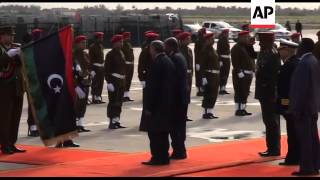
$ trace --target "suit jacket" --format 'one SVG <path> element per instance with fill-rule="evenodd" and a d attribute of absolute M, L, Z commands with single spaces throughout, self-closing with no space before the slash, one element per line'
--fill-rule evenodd
<path fill-rule="evenodd" d="M 174 87 L 174 75 L 175 68 L 173 63 L 167 55 L 163 54 L 159 54 L 151 65 L 150 70 L 147 77 L 145 91 L 144 108 L 140 124 L 140 131 L 159 132 L 169 132 L 172 128 L 173 111 Z M 152 114 L 145 114 L 146 111 L 150 112 Z"/>
<path fill-rule="evenodd" d="M 312 115 L 317 114 L 319 110 L 320 94 L 320 69 L 318 61 L 312 53 L 308 53 L 303 55 L 293 74 L 291 81 L 290 91 L 290 95 L 289 112 L 294 114 L 303 115 Z"/>

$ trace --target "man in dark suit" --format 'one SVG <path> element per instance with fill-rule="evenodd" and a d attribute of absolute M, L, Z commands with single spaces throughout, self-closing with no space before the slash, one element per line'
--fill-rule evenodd
<path fill-rule="evenodd" d="M 290 95 L 289 112 L 294 115 L 294 119 L 295 131 L 297 135 L 300 146 L 300 159 L 299 164 L 300 166 L 299 171 L 291 173 L 294 175 L 315 175 L 319 174 L 320 164 L 320 145 L 319 140 L 317 123 L 320 104 L 320 84 L 319 86 L 320 78 L 320 70 L 319 64 L 316 58 L 312 53 L 314 46 L 313 40 L 308 38 L 303 38 L 298 48 L 297 56 L 301 58 L 292 77 L 290 91 Z"/>
<path fill-rule="evenodd" d="M 298 44 L 288 40 L 280 39 L 280 47 L 277 49 L 283 62 L 283 64 L 280 69 L 278 81 L 277 95 L 278 95 L 277 99 L 278 111 L 284 118 L 286 122 L 287 134 L 288 151 L 284 162 L 279 163 L 279 165 L 297 165 L 299 161 L 299 146 L 296 134 L 294 128 L 294 126 L 292 114 L 288 113 L 289 98 L 290 88 L 290 82 L 294 71 L 299 61 L 295 54 Z"/>
<path fill-rule="evenodd" d="M 174 99 L 174 108 L 173 112 L 174 112 L 173 126 L 170 135 L 172 142 L 171 144 L 173 149 L 173 152 L 170 158 L 173 159 L 184 159 L 187 157 L 185 145 L 186 135 L 186 125 L 187 117 L 188 103 L 190 102 L 189 89 L 187 70 L 187 61 L 183 55 L 180 51 L 178 46 L 178 42 L 176 38 L 172 37 L 165 40 L 165 50 L 166 54 L 170 57 L 175 66 L 175 73 L 173 78 L 175 78 L 174 88 L 175 92 Z"/>
<path fill-rule="evenodd" d="M 152 156 L 150 160 L 146 162 L 142 162 L 142 164 L 147 165 L 166 165 L 170 163 L 168 149 L 169 151 L 169 133 L 172 128 L 172 122 L 174 111 L 174 105 L 173 107 L 174 99 L 174 86 L 175 68 L 173 63 L 170 59 L 164 52 L 164 45 L 162 41 L 157 40 L 150 43 L 150 52 L 153 62 L 148 73 L 146 83 L 142 118 L 140 124 L 140 131 L 144 131 L 148 132 L 148 136 L 150 141 L 150 147 Z"/>

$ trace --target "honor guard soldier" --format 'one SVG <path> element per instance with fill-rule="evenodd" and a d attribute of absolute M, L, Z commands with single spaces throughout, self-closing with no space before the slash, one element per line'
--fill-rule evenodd
<path fill-rule="evenodd" d="M 202 117 L 202 118 L 207 119 L 214 119 L 219 117 L 214 116 L 213 113 L 213 109 L 215 105 L 217 98 L 219 89 L 220 71 L 220 67 L 218 59 L 218 55 L 213 47 L 214 41 L 214 33 L 211 32 L 204 35 L 205 41 L 204 47 L 200 53 L 201 53 L 202 62 L 200 66 L 203 70 L 202 77 L 202 85 L 204 89 L 204 93 L 203 97 L 202 106 L 204 109 L 204 113 Z"/>
<path fill-rule="evenodd" d="M 76 118 L 76 123 L 78 131 L 79 132 L 89 132 L 90 130 L 85 129 L 83 124 L 84 122 L 84 118 L 86 111 L 90 84 L 91 86 L 92 78 L 90 72 L 90 61 L 88 53 L 84 51 L 86 47 L 86 41 L 87 37 L 82 35 L 81 36 L 77 36 L 75 39 L 75 48 L 73 53 L 74 57 L 74 67 L 76 87 L 77 97 L 75 106 Z"/>
<path fill-rule="evenodd" d="M 313 53 L 314 55 L 318 60 L 320 63 L 320 31 L 318 31 L 316 35 L 317 35 L 318 39 L 319 40 L 315 43 Z"/>
<path fill-rule="evenodd" d="M 123 42 L 123 46 L 122 50 L 125 56 L 126 64 L 126 85 L 124 94 L 123 99 L 124 102 L 130 101 L 134 101 L 131 99 L 130 100 L 129 93 L 131 84 L 134 71 L 134 55 L 132 46 L 130 41 L 131 39 L 131 32 L 125 32 L 122 34 L 124 39 Z"/>
<path fill-rule="evenodd" d="M 23 104 L 23 99 L 24 91 L 22 74 L 21 69 L 20 48 L 13 45 L 14 35 L 15 36 L 14 27 L 10 26 L 1 26 L 0 29 L 0 85 L 0 114 L 1 118 L 0 125 L 0 138 L 1 150 L 3 154 L 11 154 L 19 152 L 25 152 L 25 150 L 20 149 L 15 146 L 17 140 L 19 127 Z"/>
<path fill-rule="evenodd" d="M 122 100 L 125 89 L 125 83 L 126 66 L 124 53 L 122 52 L 123 42 L 123 35 L 114 35 L 111 40 L 112 46 L 112 50 L 107 53 L 105 63 L 105 78 L 107 82 L 108 95 L 109 99 L 109 103 L 107 109 L 107 115 L 110 119 L 109 128 L 110 129 L 126 128 L 120 125 L 120 116 L 122 108 Z"/>
<path fill-rule="evenodd" d="M 178 38 L 180 41 L 180 50 L 183 55 L 185 58 L 187 62 L 187 72 L 188 88 L 189 99 L 191 96 L 192 85 L 193 69 L 193 56 L 191 48 L 188 47 L 188 45 L 192 42 L 191 38 L 191 34 L 188 32 L 183 32 L 179 34 Z M 192 121 L 191 119 L 187 118 L 187 121 Z"/>
<path fill-rule="evenodd" d="M 291 36 L 291 40 L 294 42 L 299 44 L 301 40 L 300 36 L 301 38 L 301 34 L 299 33 L 293 33 Z"/>
<path fill-rule="evenodd" d="M 280 156 L 280 115 L 276 112 L 277 84 L 278 76 L 281 64 L 279 55 L 277 51 L 273 46 L 274 42 L 274 33 L 268 32 L 258 33 L 260 44 L 260 52 L 258 56 L 257 62 L 256 77 L 256 81 L 255 98 L 259 100 L 261 107 L 262 114 L 262 118 L 266 128 L 266 139 L 267 151 L 258 153 L 263 157 L 274 156 Z"/>
<path fill-rule="evenodd" d="M 218 57 L 220 65 L 220 89 L 219 93 L 220 95 L 229 94 L 231 94 L 226 91 L 226 86 L 228 79 L 230 68 L 230 53 L 229 34 L 229 29 L 224 29 L 220 35 L 219 34 L 219 39 L 217 45 L 217 49 Z"/>
<path fill-rule="evenodd" d="M 104 103 L 101 96 L 103 88 L 104 80 L 104 68 L 103 70 L 104 64 L 104 52 L 103 54 L 104 48 L 103 43 L 104 33 L 102 32 L 98 32 L 94 33 L 94 38 L 94 43 L 90 45 L 89 50 L 89 55 L 91 63 L 91 74 L 93 78 L 92 84 L 91 87 L 92 100 L 92 104 L 99 104 Z"/>
<path fill-rule="evenodd" d="M 31 107 L 30 103 L 28 103 L 28 117 L 27 121 L 28 125 L 28 136 L 33 137 L 38 137 L 40 135 L 34 119 L 32 114 Z M 41 38 L 43 30 L 37 28 L 32 30 L 32 41 L 35 41 Z"/>
<path fill-rule="evenodd" d="M 246 111 L 246 105 L 250 90 L 250 86 L 252 81 L 254 69 L 255 64 L 249 53 L 247 49 L 249 45 L 249 31 L 241 31 L 239 34 L 238 42 L 232 47 L 231 51 L 232 67 L 233 65 L 232 75 L 234 91 L 235 93 L 234 98 L 236 111 L 235 114 L 237 116 L 241 116 L 252 115 Z"/>
<path fill-rule="evenodd" d="M 200 54 L 204 46 L 205 42 L 205 40 L 203 36 L 206 34 L 206 28 L 202 27 L 198 32 L 198 38 L 196 42 L 195 43 L 194 51 L 195 57 L 195 72 L 196 86 L 198 89 L 197 96 L 203 96 L 202 78 L 202 69 L 200 65 L 202 60 Z"/>
<path fill-rule="evenodd" d="M 141 46 L 142 51 L 148 44 L 150 44 L 151 41 L 147 40 L 149 39 L 147 36 L 147 34 L 151 33 L 155 33 L 158 34 L 156 32 L 152 30 L 149 30 L 144 32 L 144 37 L 145 39 Z"/>
<path fill-rule="evenodd" d="M 286 122 L 287 133 L 287 137 L 288 151 L 284 162 L 279 163 L 279 165 L 298 165 L 299 163 L 300 152 L 299 151 L 300 148 L 298 142 L 297 136 L 295 132 L 294 119 L 294 115 L 289 113 L 288 114 L 290 88 L 290 84 L 292 77 L 293 72 L 294 72 L 296 67 L 299 62 L 299 60 L 295 54 L 296 50 L 297 50 L 298 44 L 288 40 L 280 39 L 280 46 L 278 49 L 283 64 L 280 69 L 278 82 L 277 95 L 277 99 L 278 111 L 284 118 Z"/>

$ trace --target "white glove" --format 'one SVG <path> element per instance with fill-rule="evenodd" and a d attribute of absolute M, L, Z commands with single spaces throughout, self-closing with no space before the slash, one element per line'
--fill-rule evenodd
<path fill-rule="evenodd" d="M 84 91 L 78 86 L 75 88 L 75 90 L 79 98 L 80 99 L 84 99 L 86 95 Z"/>
<path fill-rule="evenodd" d="M 194 66 L 196 67 L 196 71 L 199 71 L 200 70 L 200 66 L 201 65 L 197 64 Z"/>
<path fill-rule="evenodd" d="M 107 86 L 108 91 L 113 92 L 115 91 L 115 89 L 112 83 L 108 83 Z"/>
<path fill-rule="evenodd" d="M 146 82 L 144 81 L 140 81 L 141 84 L 144 89 L 146 86 Z"/>
<path fill-rule="evenodd" d="M 224 66 L 223 65 L 223 62 L 221 60 L 220 62 L 220 67 Z"/>
<path fill-rule="evenodd" d="M 238 77 L 241 78 L 243 78 L 245 76 L 243 72 L 239 72 L 241 73 L 238 73 Z"/>
<path fill-rule="evenodd" d="M 206 78 L 202 78 L 202 85 L 204 86 L 208 84 L 207 79 Z"/>
<path fill-rule="evenodd" d="M 95 71 L 91 71 L 91 73 L 90 73 L 92 78 L 94 78 L 96 74 Z"/>
<path fill-rule="evenodd" d="M 7 55 L 11 58 L 12 58 L 17 55 L 20 55 L 21 51 L 21 49 L 20 48 L 16 48 L 14 49 L 10 49 L 7 53 Z"/>

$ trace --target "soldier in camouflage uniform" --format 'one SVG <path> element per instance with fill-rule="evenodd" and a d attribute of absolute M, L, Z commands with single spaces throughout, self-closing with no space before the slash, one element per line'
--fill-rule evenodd
<path fill-rule="evenodd" d="M 122 50 L 125 56 L 126 62 L 126 86 L 123 98 L 124 103 L 125 102 L 130 101 L 134 101 L 129 97 L 129 92 L 131 84 L 134 71 L 134 55 L 132 46 L 130 41 L 131 39 L 131 33 L 129 32 L 125 32 L 122 34 L 124 38 L 123 46 Z"/>
<path fill-rule="evenodd" d="M 107 53 L 105 60 L 105 78 L 107 82 L 108 95 L 109 99 L 109 103 L 107 109 L 107 115 L 110 120 L 109 129 L 126 128 L 120 124 L 120 116 L 122 109 L 122 100 L 125 89 L 126 81 L 125 76 L 126 78 L 126 69 L 125 56 L 121 49 L 122 49 L 123 45 L 123 35 L 114 35 L 111 40 L 112 44 L 112 50 Z"/>
<path fill-rule="evenodd" d="M 99 104 L 104 103 L 101 96 L 103 88 L 104 80 L 104 68 L 103 70 L 104 64 L 104 56 L 103 49 L 104 51 L 103 41 L 104 33 L 100 32 L 96 32 L 94 35 L 95 39 L 94 43 L 90 45 L 89 50 L 89 55 L 91 63 L 91 74 L 93 78 L 92 84 L 91 87 L 92 100 L 92 104 Z"/>

